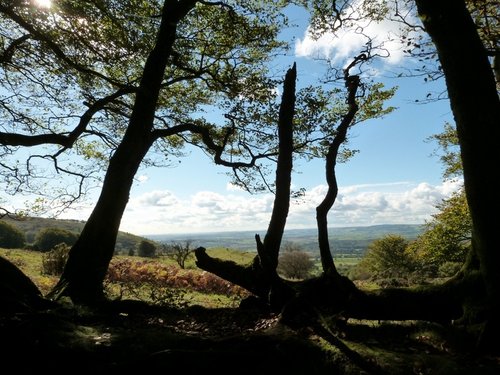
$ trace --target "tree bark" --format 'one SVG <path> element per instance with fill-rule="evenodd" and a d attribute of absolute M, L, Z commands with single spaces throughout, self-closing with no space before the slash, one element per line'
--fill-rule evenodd
<path fill-rule="evenodd" d="M 495 179 L 495 173 L 487 166 L 500 164 L 497 139 L 494 135 L 500 126 L 500 105 L 493 72 L 484 46 L 463 0 L 416 0 L 418 11 L 426 29 L 435 44 L 444 73 L 452 111 L 455 119 L 462 159 L 465 189 L 473 226 L 473 247 L 480 261 L 480 269 L 487 289 L 489 310 L 488 326 L 494 336 L 500 333 L 500 272 L 500 253 L 498 246 L 497 223 L 493 218 L 497 216 L 500 209 L 498 197 L 498 185 Z"/>
<path fill-rule="evenodd" d="M 165 71 L 176 37 L 177 24 L 194 6 L 197 1 L 191 0 L 180 1 L 168 0 L 164 3 L 161 22 L 155 46 L 149 55 L 144 67 L 143 74 L 137 94 L 129 124 L 122 141 L 110 161 L 99 199 L 79 238 L 71 250 L 63 273 L 57 285 L 50 294 L 50 298 L 58 298 L 61 294 L 69 295 L 75 303 L 91 304 L 100 302 L 104 299 L 103 284 L 114 250 L 121 219 L 128 200 L 134 177 L 144 157 L 155 139 L 152 135 L 153 123 L 159 94 Z"/>

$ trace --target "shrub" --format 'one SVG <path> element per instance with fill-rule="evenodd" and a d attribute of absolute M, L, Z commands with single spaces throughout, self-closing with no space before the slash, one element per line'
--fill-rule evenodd
<path fill-rule="evenodd" d="M 407 251 L 409 241 L 398 235 L 387 235 L 379 239 L 375 240 L 369 245 L 366 253 L 360 263 L 360 267 L 364 267 L 370 271 L 379 279 L 398 279 L 407 276 L 416 269 L 415 262 Z"/>
<path fill-rule="evenodd" d="M 137 255 L 141 257 L 155 257 L 156 253 L 156 246 L 153 242 L 145 240 L 142 240 L 138 245 L 137 251 Z"/>
<path fill-rule="evenodd" d="M 200 272 L 183 270 L 176 266 L 148 260 L 136 260 L 124 258 L 126 259 L 113 259 L 109 266 L 105 282 L 106 289 L 110 290 L 115 286 L 118 290 L 119 298 L 134 298 L 149 301 L 159 305 L 166 305 L 178 307 L 183 307 L 187 303 L 183 298 L 186 290 L 192 290 L 207 294 L 216 294 L 234 297 L 248 296 L 248 292 L 242 288 L 208 272 Z"/>
<path fill-rule="evenodd" d="M 60 243 L 51 250 L 46 252 L 42 255 L 42 273 L 48 275 L 54 275 L 58 276 L 62 274 L 65 265 L 69 255 L 70 247 L 63 243 Z"/>
<path fill-rule="evenodd" d="M 450 262 L 445 262 L 439 266 L 438 273 L 439 276 L 444 278 L 453 276 L 459 272 L 462 266 L 462 262 L 456 262 L 448 261 Z"/>
<path fill-rule="evenodd" d="M 310 276 L 311 272 L 314 268 L 314 264 L 309 254 L 301 250 L 300 247 L 292 243 L 285 243 L 283 248 L 284 252 L 279 258 L 277 270 L 283 277 L 293 279 L 304 279 Z"/>
<path fill-rule="evenodd" d="M 35 241 L 34 245 L 37 250 L 44 252 L 46 252 L 52 249 L 57 245 L 63 243 L 68 246 L 72 246 L 78 238 L 78 234 L 63 229 L 55 228 L 47 228 L 38 232 Z"/>
<path fill-rule="evenodd" d="M 23 232 L 22 232 L 16 227 L 4 221 L 0 221 L 0 247 L 10 249 L 23 248 L 25 244 L 25 236 Z"/>

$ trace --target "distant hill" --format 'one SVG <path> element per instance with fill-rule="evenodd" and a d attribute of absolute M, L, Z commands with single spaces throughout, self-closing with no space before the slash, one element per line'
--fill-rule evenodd
<path fill-rule="evenodd" d="M 367 247 L 373 240 L 378 239 L 388 234 L 393 234 L 400 235 L 410 240 L 416 238 L 423 230 L 423 225 L 405 224 L 389 224 L 383 225 L 329 228 L 330 238 L 330 242 L 333 252 L 338 254 L 363 255 Z M 193 246 L 202 246 L 207 248 L 216 247 L 223 247 L 245 251 L 255 251 L 255 241 L 254 237 L 257 232 L 262 236 L 265 234 L 265 229 L 261 231 L 242 231 L 224 232 L 183 234 L 144 235 L 148 238 L 160 242 L 182 242 L 188 240 L 193 241 Z M 310 229 L 300 229 L 286 230 L 284 236 L 284 241 L 290 241 L 298 244 L 306 251 L 314 253 L 318 252 L 317 237 L 317 231 L 314 227 Z"/>
<path fill-rule="evenodd" d="M 192 241 L 192 247 L 202 246 L 208 248 L 216 248 L 220 247 L 244 251 L 256 251 L 256 246 L 254 237 L 257 233 L 264 237 L 265 231 L 242 231 L 201 233 L 149 235 L 139 236 L 124 232 L 119 232 L 114 252 L 127 254 L 130 249 L 136 249 L 139 242 L 146 239 L 161 243 Z M 368 245 L 374 240 L 389 234 L 400 235 L 408 239 L 415 239 L 423 230 L 423 225 L 387 224 L 383 225 L 329 228 L 331 249 L 333 253 L 357 256 L 363 255 Z M 1 219 L 17 227 L 25 233 L 27 242 L 32 243 L 40 230 L 51 227 L 63 229 L 77 233 L 80 233 L 86 221 L 30 217 L 17 220 L 5 217 Z M 301 248 L 314 254 L 318 253 L 317 231 L 314 227 L 310 229 L 301 229 L 285 230 L 284 241 L 289 241 L 298 244 Z"/>
<path fill-rule="evenodd" d="M 18 219 L 14 219 L 7 217 L 5 217 L 0 220 L 9 223 L 25 233 L 27 243 L 33 243 L 38 232 L 43 229 L 48 228 L 57 228 L 67 230 L 76 233 L 81 233 L 86 221 L 47 218 L 29 217 Z M 119 232 L 114 252 L 127 254 L 130 249 L 136 249 L 138 243 L 143 240 L 146 240 L 147 238 L 135 235 L 125 232 Z"/>

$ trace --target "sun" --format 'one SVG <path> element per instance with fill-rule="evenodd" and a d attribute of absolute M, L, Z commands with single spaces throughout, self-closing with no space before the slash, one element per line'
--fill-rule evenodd
<path fill-rule="evenodd" d="M 34 5 L 40 8 L 50 8 L 52 4 L 52 0 L 33 0 Z"/>

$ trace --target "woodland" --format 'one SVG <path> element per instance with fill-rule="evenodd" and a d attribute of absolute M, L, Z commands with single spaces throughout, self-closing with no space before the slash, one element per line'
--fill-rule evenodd
<path fill-rule="evenodd" d="M 365 19 L 374 22 L 389 16 L 406 28 L 407 54 L 421 59 L 423 65 L 407 73 L 446 80 L 447 96 L 455 122 L 439 139 L 459 149 L 445 160 L 449 173 L 463 176 L 463 194 L 470 217 L 470 238 L 462 268 L 444 283 L 410 288 L 361 289 L 338 271 L 329 241 L 328 216 L 338 195 L 336 165 L 356 153 L 347 144 L 350 129 L 363 121 L 387 115 L 393 110 L 384 104 L 395 92 L 365 77 L 365 67 L 388 52 L 371 40 L 342 68 L 331 65 L 327 79 L 342 84 L 328 90 L 319 85 L 296 90 L 298 65 L 287 67 L 284 77 L 274 77 L 267 63 L 288 46 L 277 37 L 288 22 L 283 10 L 291 2 L 171 0 L 159 1 L 114 0 L 52 1 L 50 7 L 40 7 L 41 1 L 0 1 L 0 86 L 0 131 L 2 188 L 10 195 L 36 191 L 42 197 L 32 209 L 43 210 L 45 206 L 61 211 L 80 201 L 88 190 L 99 185 L 100 195 L 76 242 L 72 245 L 62 274 L 54 288 L 44 295 L 17 266 L 0 256 L 2 367 L 13 366 L 26 373 L 43 370 L 62 372 L 84 369 L 93 373 L 172 370 L 194 373 L 202 370 L 223 373 L 497 373 L 500 349 L 500 258 L 494 215 L 500 211 L 492 166 L 499 164 L 495 129 L 499 127 L 498 2 L 493 0 L 293 1 L 310 12 L 314 33 L 334 32 Z M 181 157 L 186 144 L 202 149 L 210 162 L 226 167 L 234 183 L 250 192 L 273 191 L 273 209 L 266 232 L 255 236 L 256 255 L 251 263 L 244 265 L 211 256 L 202 246 L 195 250 L 197 267 L 244 289 L 250 294 L 237 309 L 212 311 L 200 308 L 168 309 L 135 301 L 108 299 L 103 286 L 114 251 L 120 224 L 137 171 L 143 165 L 162 167 Z M 286 280 L 276 271 L 291 198 L 301 193 L 290 188 L 295 159 L 323 159 L 327 192 L 316 211 L 317 239 L 322 271 L 319 276 L 303 280 Z M 459 347 L 440 349 L 448 354 L 456 353 L 453 364 L 441 368 L 432 351 L 418 347 L 418 358 L 404 362 L 412 348 L 407 341 L 414 323 L 456 338 Z M 358 345 L 368 349 L 374 334 L 369 322 L 400 322 L 400 326 L 385 326 L 386 349 L 400 350 L 403 363 L 381 364 L 381 353 L 357 350 Z M 216 108 L 224 115 L 218 124 L 202 116 L 205 108 Z M 3 216 L 21 215 L 5 202 L 1 202 Z M 99 340 L 86 341 L 90 327 L 101 332 Z M 192 326 L 168 323 L 192 320 Z"/>

